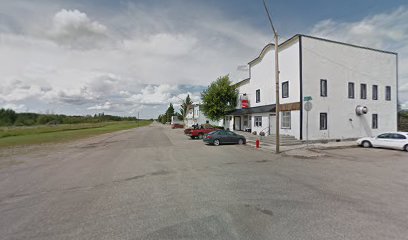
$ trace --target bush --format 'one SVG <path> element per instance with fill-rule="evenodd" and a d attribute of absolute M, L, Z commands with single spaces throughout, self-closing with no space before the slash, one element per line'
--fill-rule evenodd
<path fill-rule="evenodd" d="M 257 135 L 257 131 L 253 131 L 252 133 L 253 135 Z"/>
<path fill-rule="evenodd" d="M 258 134 L 261 136 L 265 136 L 265 132 L 262 131 Z"/>

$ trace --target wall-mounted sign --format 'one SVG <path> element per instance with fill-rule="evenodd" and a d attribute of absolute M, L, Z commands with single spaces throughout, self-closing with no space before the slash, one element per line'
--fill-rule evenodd
<path fill-rule="evenodd" d="M 249 103 L 248 98 L 246 94 L 243 94 L 243 96 L 241 96 L 241 108 L 246 109 L 244 108 L 249 108 Z"/>
<path fill-rule="evenodd" d="M 242 98 L 241 103 L 242 108 L 249 108 L 249 104 L 248 99 L 243 99 Z"/>

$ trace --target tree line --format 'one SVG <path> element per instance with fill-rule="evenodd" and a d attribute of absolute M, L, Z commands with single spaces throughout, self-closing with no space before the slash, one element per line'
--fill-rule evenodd
<path fill-rule="evenodd" d="M 176 112 L 175 111 L 175 110 L 172 103 L 170 103 L 168 108 L 167 109 L 165 113 L 158 116 L 158 121 L 163 124 L 168 123 L 166 122 L 171 122 L 171 117 L 173 116 L 177 116 L 179 120 L 180 119 L 182 120 L 182 117 L 180 118 L 180 113 Z"/>
<path fill-rule="evenodd" d="M 192 105 L 193 103 L 189 95 L 187 95 L 186 99 L 182 100 L 182 104 L 181 104 L 179 112 L 176 112 L 174 108 L 172 103 L 169 104 L 169 106 L 164 114 L 160 114 L 158 117 L 158 121 L 164 124 L 168 122 L 171 122 L 171 118 L 172 116 L 176 116 L 178 119 L 179 120 L 184 120 L 188 112 L 188 110 Z"/>
<path fill-rule="evenodd" d="M 114 121 L 134 121 L 138 119 L 135 117 L 122 117 L 110 115 L 106 115 L 103 113 L 93 115 L 81 116 L 71 116 L 60 114 L 49 114 L 27 113 L 16 113 L 14 110 L 1 108 L 0 111 L 0 126 L 28 126 L 48 124 L 67 124 L 88 123 L 92 123 Z"/>

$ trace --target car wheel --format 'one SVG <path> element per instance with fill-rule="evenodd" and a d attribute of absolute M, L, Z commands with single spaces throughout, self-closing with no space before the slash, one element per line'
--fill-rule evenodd
<path fill-rule="evenodd" d="M 404 150 L 408 152 L 408 144 L 404 146 Z"/>
<path fill-rule="evenodd" d="M 220 144 L 220 141 L 217 139 L 214 140 L 214 145 L 217 146 L 221 145 Z"/>
<path fill-rule="evenodd" d="M 364 141 L 363 140 L 362 145 L 364 148 L 368 148 L 372 147 L 371 143 L 368 141 Z"/>
<path fill-rule="evenodd" d="M 240 145 L 244 144 L 244 140 L 243 139 L 239 139 L 238 144 Z"/>
<path fill-rule="evenodd" d="M 199 134 L 198 138 L 201 139 L 203 139 L 203 134 Z"/>
<path fill-rule="evenodd" d="M 189 138 L 194 139 L 196 138 L 192 136 Z"/>

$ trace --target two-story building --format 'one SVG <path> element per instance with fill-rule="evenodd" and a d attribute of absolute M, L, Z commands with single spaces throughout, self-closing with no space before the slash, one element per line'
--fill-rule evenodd
<path fill-rule="evenodd" d="M 375 135 L 381 132 L 397 130 L 397 116 L 398 58 L 396 53 L 298 34 L 278 46 L 279 55 L 280 129 L 280 134 L 289 135 L 304 141 L 307 133 L 309 139 L 313 140 L 326 139 L 348 139 Z M 249 78 L 236 83 L 240 98 L 237 109 L 225 117 L 225 128 L 233 130 L 249 130 L 257 133 L 274 134 L 276 126 L 275 97 L 274 44 L 268 44 L 262 50 L 258 57 L 249 62 Z M 312 109 L 308 112 L 303 108 L 306 101 L 311 102 Z"/>
<path fill-rule="evenodd" d="M 208 118 L 201 110 L 200 108 L 200 104 L 193 104 L 188 108 L 185 120 L 185 124 L 187 127 L 191 127 L 191 126 L 196 124 L 200 125 L 205 124 L 210 124 L 216 126 L 223 126 L 223 121 L 213 121 Z"/>

